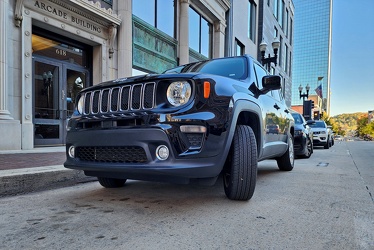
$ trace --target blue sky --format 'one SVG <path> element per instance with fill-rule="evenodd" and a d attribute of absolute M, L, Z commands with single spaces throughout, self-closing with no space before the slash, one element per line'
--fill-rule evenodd
<path fill-rule="evenodd" d="M 374 110 L 374 0 L 358 0 L 354 1 L 348 0 L 333 0 L 332 48 L 331 75 L 331 116 L 344 113 L 366 112 L 369 110 Z"/>

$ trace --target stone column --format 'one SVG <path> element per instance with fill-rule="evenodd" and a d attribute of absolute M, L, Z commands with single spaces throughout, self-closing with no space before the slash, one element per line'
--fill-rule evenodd
<path fill-rule="evenodd" d="M 9 60 L 10 60 L 9 53 L 8 42 L 9 34 L 11 34 L 10 30 L 13 24 L 10 22 L 9 15 L 9 10 L 10 6 L 8 0 L 0 0 L 0 29 L 2 33 L 0 35 L 0 150 L 17 150 L 21 149 L 21 128 L 20 121 L 13 118 L 8 110 L 10 103 L 14 103 L 14 100 L 12 98 L 8 103 L 9 93 L 9 85 L 14 79 L 10 69 Z"/>
<path fill-rule="evenodd" d="M 179 31 L 179 65 L 181 65 L 189 63 L 189 0 L 180 0 Z"/>
<path fill-rule="evenodd" d="M 118 2 L 118 15 L 122 17 L 122 22 L 117 31 L 118 31 L 118 78 L 124 77 L 128 77 L 132 75 L 132 41 L 133 43 L 132 36 L 132 0 L 122 0 Z"/>
<path fill-rule="evenodd" d="M 213 41 L 214 39 L 213 52 L 213 58 L 215 58 L 224 57 L 225 37 L 225 31 L 226 25 L 221 21 L 216 21 L 214 24 L 214 34 Z"/>
<path fill-rule="evenodd" d="M 8 108 L 7 97 L 8 93 L 7 88 L 8 67 L 7 62 L 7 34 L 6 29 L 7 31 L 8 5 L 8 0 L 0 0 L 0 30 L 2 30 L 2 34 L 0 36 L 0 120 L 12 120 L 14 119 L 10 116 L 10 112 L 6 109 Z"/>

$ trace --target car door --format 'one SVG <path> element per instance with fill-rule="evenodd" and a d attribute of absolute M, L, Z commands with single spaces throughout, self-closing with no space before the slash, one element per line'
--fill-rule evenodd
<path fill-rule="evenodd" d="M 280 126 L 279 122 L 280 110 L 281 108 L 278 103 L 273 97 L 271 92 L 259 96 L 259 101 L 261 102 L 261 106 L 263 119 L 263 133 L 264 137 L 263 142 L 263 151 L 264 155 L 272 155 L 277 153 L 277 148 L 276 148 L 279 143 L 280 139 Z M 263 89 L 262 82 L 262 78 L 268 74 L 261 66 L 254 62 L 254 69 L 256 74 L 258 87 L 259 89 Z"/>
<path fill-rule="evenodd" d="M 276 119 L 279 126 L 279 138 L 278 138 L 281 143 L 283 142 L 287 143 L 288 134 L 289 128 L 290 117 L 290 113 L 287 106 L 286 105 L 283 96 L 281 88 L 280 90 L 274 90 L 272 91 L 272 95 L 275 101 L 277 108 L 278 112 L 277 113 L 277 117 Z"/>

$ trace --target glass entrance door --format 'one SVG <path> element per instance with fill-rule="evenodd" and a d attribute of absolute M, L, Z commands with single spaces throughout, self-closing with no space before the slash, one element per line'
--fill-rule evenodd
<path fill-rule="evenodd" d="M 61 71 L 63 65 L 46 60 L 38 59 L 34 59 L 34 75 L 33 73 L 34 81 L 34 145 L 42 145 L 63 144 L 63 124 L 61 108 L 63 106 L 63 102 L 61 101 L 60 94 L 62 90 L 61 84 L 62 80 L 62 76 Z"/>
<path fill-rule="evenodd" d="M 51 145 L 60 145 L 65 144 L 66 128 L 67 119 L 71 116 L 74 110 L 74 104 L 77 93 L 87 85 L 89 75 L 88 70 L 76 65 L 47 59 L 34 57 L 34 108 L 34 146 Z"/>

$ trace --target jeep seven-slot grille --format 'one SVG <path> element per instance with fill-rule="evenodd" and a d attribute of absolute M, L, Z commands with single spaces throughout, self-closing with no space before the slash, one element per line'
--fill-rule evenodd
<path fill-rule="evenodd" d="M 125 111 L 135 111 L 152 109 L 154 107 L 155 99 L 155 83 L 145 83 L 137 84 L 129 86 L 106 88 L 99 90 L 91 91 L 84 93 L 84 115 L 95 114 L 102 114 Z"/>
<path fill-rule="evenodd" d="M 145 151 L 142 147 L 136 146 L 109 146 L 105 147 L 81 147 L 77 148 L 76 153 L 77 158 L 81 161 L 94 162 L 117 163 L 142 163 L 147 162 L 147 157 Z"/>

